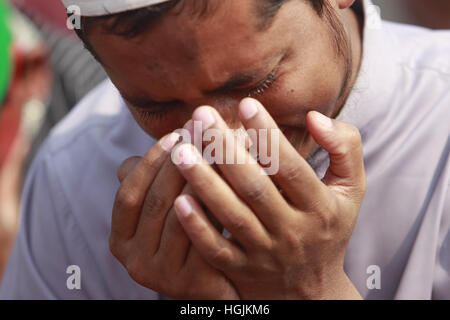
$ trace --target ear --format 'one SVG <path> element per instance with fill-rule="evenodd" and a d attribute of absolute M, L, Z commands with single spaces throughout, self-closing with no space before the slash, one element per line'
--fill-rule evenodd
<path fill-rule="evenodd" d="M 350 7 L 355 1 L 356 0 L 336 0 L 336 1 L 338 5 L 339 9 L 346 9 Z"/>

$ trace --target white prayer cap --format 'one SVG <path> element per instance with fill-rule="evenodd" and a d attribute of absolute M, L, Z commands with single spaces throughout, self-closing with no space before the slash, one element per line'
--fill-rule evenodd
<path fill-rule="evenodd" d="M 170 0 L 62 0 L 66 8 L 73 6 L 79 8 L 80 16 L 100 16 L 118 13 L 132 10 L 169 1 Z"/>

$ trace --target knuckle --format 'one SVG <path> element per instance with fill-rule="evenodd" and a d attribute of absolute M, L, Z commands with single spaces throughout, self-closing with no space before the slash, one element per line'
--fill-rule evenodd
<path fill-rule="evenodd" d="M 332 243 L 336 241 L 337 221 L 333 221 L 332 217 L 322 214 L 316 214 L 315 219 L 316 217 L 316 228 L 313 234 L 309 234 L 311 242 L 307 242 L 311 245 L 316 245 L 320 247 L 328 243 Z"/>
<path fill-rule="evenodd" d="M 219 249 L 213 254 L 211 259 L 214 264 L 219 265 L 226 265 L 230 264 L 233 259 L 233 255 L 230 249 L 222 247 L 222 248 Z"/>
<path fill-rule="evenodd" d="M 167 205 L 167 200 L 161 195 L 157 192 L 153 191 L 151 191 L 145 201 L 143 211 L 144 214 L 151 214 L 155 212 L 158 212 Z"/>
<path fill-rule="evenodd" d="M 248 183 L 246 187 L 243 188 L 241 192 L 243 197 L 247 200 L 256 203 L 260 203 L 264 201 L 267 196 L 267 188 L 266 184 L 256 181 L 254 182 Z"/>
<path fill-rule="evenodd" d="M 282 175 L 283 180 L 286 180 L 287 182 L 296 181 L 300 179 L 301 179 L 301 173 L 302 171 L 297 167 L 291 165 L 287 165 L 283 170 L 280 170 L 280 174 Z"/>
<path fill-rule="evenodd" d="M 301 234 L 299 231 L 295 230 L 289 230 L 288 232 L 287 230 L 283 237 L 289 248 L 298 248 L 300 243 L 302 242 Z"/>
<path fill-rule="evenodd" d="M 131 191 L 124 188 L 120 188 L 116 196 L 116 206 L 120 209 L 134 210 L 139 208 L 141 204 L 140 203 L 138 195 L 134 192 Z"/>
<path fill-rule="evenodd" d="M 143 264 L 139 256 L 131 255 L 127 260 L 125 264 L 125 268 L 130 276 L 134 281 L 151 289 L 156 290 L 158 289 L 157 283 L 154 278 L 148 278 L 146 274 L 153 274 L 153 272 L 149 271 Z"/>
<path fill-rule="evenodd" d="M 326 232 L 327 233 L 332 230 L 334 230 L 338 222 L 337 216 L 336 213 L 332 212 L 326 212 L 328 213 L 320 214 L 318 216 L 321 222 L 322 228 L 322 230 Z"/>
<path fill-rule="evenodd" d="M 152 161 L 145 157 L 141 159 L 141 164 L 143 168 L 144 168 L 146 172 L 150 172 L 152 174 L 150 175 L 155 175 L 160 169 L 160 165 L 158 161 Z"/>
<path fill-rule="evenodd" d="M 128 259 L 127 260 L 125 264 L 125 267 L 128 273 L 132 279 L 139 283 L 143 283 L 144 282 L 142 276 L 142 269 L 143 269 L 139 260 L 132 256 Z"/>
<path fill-rule="evenodd" d="M 276 240 L 272 236 L 268 236 L 266 239 L 266 241 L 261 242 L 260 248 L 262 252 L 274 252 L 274 251 L 276 247 Z"/>
<path fill-rule="evenodd" d="M 109 240 L 109 247 L 110 251 L 113 255 L 115 257 L 120 261 L 122 256 L 121 253 L 120 247 L 121 247 L 120 243 L 117 238 L 112 234 L 111 233 Z"/>
<path fill-rule="evenodd" d="M 228 228 L 235 234 L 243 234 L 245 233 L 247 229 L 247 225 L 243 218 L 241 217 L 234 217 L 236 218 L 229 219 L 227 224 L 227 228 Z"/>
<path fill-rule="evenodd" d="M 358 129 L 354 126 L 349 124 L 345 124 L 345 129 L 342 135 L 341 136 L 343 140 L 344 143 L 340 143 L 337 147 L 336 157 L 338 155 L 344 156 L 355 150 L 361 150 L 362 153 L 362 140 L 361 135 Z"/>
<path fill-rule="evenodd" d="M 350 143 L 351 146 L 354 147 L 360 146 L 362 144 L 362 140 L 360 132 L 355 126 L 351 125 L 349 126 L 348 135 L 348 139 Z"/>
<path fill-rule="evenodd" d="M 338 213 L 339 209 L 339 205 L 333 201 L 328 201 L 326 205 L 322 206 L 322 210 L 318 211 L 317 215 L 316 215 L 319 220 L 321 224 L 322 230 L 326 233 L 327 233 L 335 229 L 338 224 L 339 220 L 339 215 Z"/>
<path fill-rule="evenodd" d="M 141 157 L 136 156 L 132 156 L 123 161 L 118 170 L 117 171 L 117 175 L 119 179 L 119 180 L 123 180 L 132 170 L 139 162 L 141 159 Z"/>
<path fill-rule="evenodd" d="M 313 218 L 313 219 L 317 224 L 318 230 L 320 235 L 325 235 L 334 231 L 338 227 L 340 218 L 339 212 L 341 212 L 339 208 L 340 206 L 338 202 L 333 198 L 329 198 L 329 201 L 323 202 L 323 201 L 314 208 L 307 212 L 308 216 Z"/>

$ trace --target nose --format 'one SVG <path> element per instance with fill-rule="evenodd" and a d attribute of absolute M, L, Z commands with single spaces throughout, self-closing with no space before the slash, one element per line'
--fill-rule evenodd
<path fill-rule="evenodd" d="M 204 98 L 200 100 L 190 102 L 189 105 L 193 106 L 193 112 L 197 107 L 204 106 L 210 106 L 217 110 L 218 112 L 230 128 L 235 129 L 242 127 L 242 124 L 240 120 L 238 111 L 240 100 L 239 98 L 227 96 L 222 96 L 218 97 L 212 97 Z"/>

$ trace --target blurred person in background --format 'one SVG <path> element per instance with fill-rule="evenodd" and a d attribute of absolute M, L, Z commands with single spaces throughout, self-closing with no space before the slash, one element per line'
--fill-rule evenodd
<path fill-rule="evenodd" d="M 22 183 L 23 167 L 32 139 L 33 131 L 43 114 L 42 103 L 48 97 L 50 82 L 50 69 L 46 59 L 46 51 L 44 43 L 40 37 L 2 0 L 0 4 L 1 20 L 0 18 L 1 38 L 0 49 L 2 53 L 0 70 L 2 78 L 0 120 L 0 256 L 0 272 L 2 272 L 18 225 L 20 191 Z M 32 117 L 33 112 L 37 118 L 27 123 L 26 119 Z"/>
<path fill-rule="evenodd" d="M 19 8 L 10 5 L 5 0 L 0 0 L 0 201 L 0 279 L 18 227 L 20 195 L 24 176 L 41 143 L 55 124 L 67 114 L 70 110 L 88 91 L 105 78 L 104 72 L 90 54 L 86 52 L 80 42 L 66 33 L 56 30 L 52 24 L 47 24 L 40 15 L 24 5 Z"/>
<path fill-rule="evenodd" d="M 374 4 L 380 5 L 382 17 L 388 20 L 411 24 L 415 24 L 434 29 L 450 29 L 450 0 L 374 0 Z"/>
<path fill-rule="evenodd" d="M 59 1 L 55 0 L 10 0 L 11 4 L 19 8 L 23 11 L 27 12 L 27 14 L 33 16 L 33 20 L 38 20 L 45 23 L 46 27 L 58 32 L 58 33 L 74 37 L 75 35 L 71 29 L 67 28 L 67 15 L 64 7 Z"/>
<path fill-rule="evenodd" d="M 408 0 L 409 10 L 414 22 L 417 24 L 434 29 L 450 29 L 450 0 L 429 0 L 425 1 L 421 0 Z"/>

